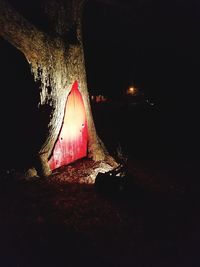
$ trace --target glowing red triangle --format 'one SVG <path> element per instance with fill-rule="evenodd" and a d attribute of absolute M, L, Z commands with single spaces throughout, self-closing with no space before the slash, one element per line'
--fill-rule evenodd
<path fill-rule="evenodd" d="M 53 170 L 59 167 L 72 162 L 78 159 L 85 157 L 87 154 L 87 150 L 88 136 L 86 116 L 83 100 L 78 88 L 78 83 L 79 82 L 75 81 L 69 94 L 66 103 L 65 112 L 63 122 L 59 136 L 54 148 L 53 153 L 49 161 L 50 168 Z"/>

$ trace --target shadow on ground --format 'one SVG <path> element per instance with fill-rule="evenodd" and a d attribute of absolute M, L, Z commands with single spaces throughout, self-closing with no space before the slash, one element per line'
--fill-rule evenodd
<path fill-rule="evenodd" d="M 19 266 L 25 267 L 54 266 L 173 266 L 199 266 L 198 247 L 200 235 L 199 226 L 200 221 L 199 214 L 199 183 L 197 177 L 191 176 L 192 186 L 188 186 L 188 176 L 190 168 L 186 171 L 167 175 L 162 172 L 162 168 L 152 168 L 153 164 L 147 164 L 132 161 L 130 168 L 132 176 L 132 186 L 122 192 L 102 194 L 96 192 L 94 185 L 88 184 L 70 183 L 62 179 L 63 171 L 57 173 L 47 180 L 41 179 L 30 181 L 12 179 L 1 181 L 0 194 L 0 265 L 4 267 Z M 72 172 L 72 166 L 64 167 Z"/>

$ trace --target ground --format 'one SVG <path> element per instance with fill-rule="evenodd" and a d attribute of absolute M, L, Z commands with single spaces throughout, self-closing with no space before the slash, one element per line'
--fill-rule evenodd
<path fill-rule="evenodd" d="M 92 170 L 99 168 L 99 164 L 85 159 L 59 169 L 48 179 L 35 179 L 31 181 L 10 179 L 1 180 L 0 204 L 1 228 L 0 252 L 1 266 L 21 266 L 25 267 L 32 266 L 144 266 L 199 266 L 198 247 L 200 234 L 199 227 L 199 205 L 198 182 L 193 178 L 193 186 L 188 187 L 187 176 L 196 173 L 194 169 L 192 174 L 191 167 L 195 167 L 194 162 L 187 165 L 180 164 L 184 167 L 184 172 L 174 168 L 172 162 L 168 169 L 173 171 L 173 175 L 164 173 L 162 164 L 134 162 L 131 160 L 129 168 L 134 182 L 131 190 L 115 194 L 103 194 L 96 192 L 95 187 L 89 179 L 83 180 L 83 176 L 88 177 Z M 68 177 L 75 177 L 75 183 Z"/>

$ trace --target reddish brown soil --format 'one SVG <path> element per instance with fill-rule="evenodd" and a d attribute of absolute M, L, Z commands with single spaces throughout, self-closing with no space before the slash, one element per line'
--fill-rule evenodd
<path fill-rule="evenodd" d="M 35 179 L 31 181 L 12 179 L 2 179 L 0 189 L 0 267 L 12 267 L 76 266 L 162 266 L 200 266 L 200 261 L 198 256 L 200 236 L 199 225 L 200 221 L 199 212 L 199 186 L 196 163 L 149 162 L 129 160 L 128 164 L 133 180 L 133 188 L 117 194 L 103 195 L 96 192 L 93 184 L 89 184 L 87 178 L 91 171 L 98 167 L 98 164 L 87 160 L 81 160 L 71 165 L 60 168 L 48 179 Z"/>

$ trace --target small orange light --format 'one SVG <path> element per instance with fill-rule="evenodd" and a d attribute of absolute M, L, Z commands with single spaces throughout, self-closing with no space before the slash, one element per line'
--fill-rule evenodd
<path fill-rule="evenodd" d="M 132 86 L 128 88 L 127 93 L 127 94 L 132 95 L 136 94 L 137 90 L 135 87 Z"/>

